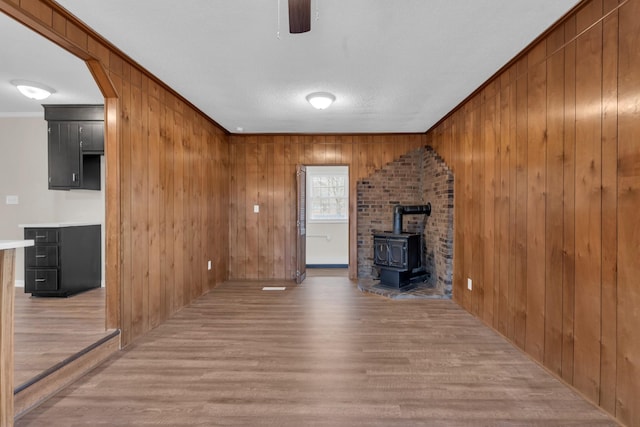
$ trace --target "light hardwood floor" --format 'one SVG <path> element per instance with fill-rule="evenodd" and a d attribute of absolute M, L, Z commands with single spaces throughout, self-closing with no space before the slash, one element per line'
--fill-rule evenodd
<path fill-rule="evenodd" d="M 40 298 L 25 294 L 23 288 L 16 288 L 15 298 L 14 363 L 14 387 L 17 387 L 42 372 L 106 336 L 105 325 L 105 291 L 103 287 L 65 298 Z"/>
<path fill-rule="evenodd" d="M 312 268 L 306 267 L 306 277 L 348 277 L 348 268 Z"/>
<path fill-rule="evenodd" d="M 16 422 L 17 426 L 134 426 L 142 425 L 203 426 L 225 425 L 270 426 L 546 425 L 609 426 L 617 423 L 546 372 L 518 350 L 451 301 L 423 300 L 394 301 L 357 291 L 356 284 L 343 277 L 311 277 L 298 287 L 290 282 L 276 284 L 288 286 L 285 291 L 262 291 L 262 282 L 227 282 L 199 299 L 113 357 L 98 368 Z"/>

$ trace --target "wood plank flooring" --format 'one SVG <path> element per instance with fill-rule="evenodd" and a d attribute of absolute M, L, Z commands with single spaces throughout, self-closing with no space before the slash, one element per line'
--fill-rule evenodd
<path fill-rule="evenodd" d="M 285 426 L 540 425 L 612 426 L 616 423 L 453 302 L 440 300 L 394 301 L 357 291 L 355 283 L 340 277 L 311 277 L 298 287 L 291 282 L 273 284 L 287 286 L 286 291 L 262 291 L 265 282 L 226 282 L 196 301 L 110 359 L 95 370 L 16 422 L 16 426 L 128 426 L 139 425 L 212 426 L 216 425 Z"/>
<path fill-rule="evenodd" d="M 348 278 L 348 268 L 312 268 L 306 267 L 306 277 L 343 277 Z"/>
<path fill-rule="evenodd" d="M 19 386 L 33 377 L 104 337 L 108 334 L 105 330 L 105 288 L 99 288 L 66 298 L 40 298 L 25 294 L 23 288 L 17 288 L 15 293 L 14 368 L 14 387 Z"/>

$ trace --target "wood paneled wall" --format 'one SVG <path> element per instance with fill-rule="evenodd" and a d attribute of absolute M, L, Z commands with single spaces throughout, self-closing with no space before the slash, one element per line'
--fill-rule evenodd
<path fill-rule="evenodd" d="M 627 425 L 640 425 L 640 231 L 640 49 L 640 0 L 589 0 L 429 133 L 431 144 L 455 171 L 455 216 L 454 299 L 589 398 Z M 467 278 L 473 278 L 473 290 L 467 290 Z"/>
<path fill-rule="evenodd" d="M 107 160 L 108 259 L 107 286 L 117 286 L 119 306 L 108 307 L 127 344 L 230 274 L 230 278 L 291 279 L 295 271 L 294 171 L 296 164 L 349 164 L 351 195 L 355 195 L 355 182 L 396 157 L 429 141 L 455 172 L 455 228 L 454 299 L 623 422 L 632 425 L 640 424 L 640 342 L 639 230 L 637 212 L 640 207 L 640 51 L 640 0 L 590 0 L 427 135 L 257 136 L 229 136 L 114 48 L 48 0 L 0 0 L 0 9 L 85 60 L 98 60 L 115 92 L 108 103 Z M 355 274 L 355 203 L 352 196 L 350 238 L 351 273 Z M 214 260 L 214 271 L 206 272 L 206 260 Z M 473 278 L 473 291 L 466 290 L 466 277 Z M 260 214 L 253 214 L 252 205 L 260 204 Z"/>
<path fill-rule="evenodd" d="M 231 135 L 230 140 L 230 217 L 229 278 L 234 279 L 291 279 L 295 277 L 296 222 L 295 217 L 296 201 L 295 168 L 296 164 L 313 165 L 349 165 L 350 183 L 350 212 L 349 239 L 350 277 L 355 278 L 357 273 L 356 200 L 356 182 L 403 154 L 426 144 L 426 135 L 419 134 L 401 135 Z M 252 207 L 260 204 L 260 212 L 255 214 Z"/>
<path fill-rule="evenodd" d="M 47 0 L 0 0 L 1 10 L 87 62 L 106 99 L 106 144 L 107 266 L 106 283 L 108 296 L 107 311 L 109 327 L 121 328 L 123 345 L 146 332 L 227 277 L 229 180 L 228 175 L 228 136 L 225 131 L 103 39 L 69 15 L 55 3 Z M 207 260 L 213 260 L 213 270 L 207 271 Z"/>
<path fill-rule="evenodd" d="M 222 281 L 226 279 L 228 236 L 228 137 L 203 117 L 172 96 L 166 97 L 161 88 L 124 63 L 122 75 L 112 71 L 111 76 L 121 100 L 120 188 L 121 274 L 121 311 L 123 328 L 123 340 L 127 342 L 158 325 L 172 314 Z M 207 270 L 207 260 L 212 260 L 212 271 Z"/>

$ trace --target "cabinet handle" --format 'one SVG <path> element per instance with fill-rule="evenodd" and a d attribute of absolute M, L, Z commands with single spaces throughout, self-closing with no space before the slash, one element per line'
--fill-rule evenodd
<path fill-rule="evenodd" d="M 76 173 L 72 173 L 72 182 L 75 182 L 76 180 Z"/>
<path fill-rule="evenodd" d="M 46 235 L 36 235 L 35 238 L 38 239 L 42 239 L 46 238 Z"/>
<path fill-rule="evenodd" d="M 46 279 L 35 279 L 35 282 L 46 282 Z"/>
<path fill-rule="evenodd" d="M 80 148 L 84 147 L 83 146 L 83 142 L 81 139 L 80 144 Z"/>
<path fill-rule="evenodd" d="M 46 255 L 36 255 L 36 258 L 46 258 Z"/>

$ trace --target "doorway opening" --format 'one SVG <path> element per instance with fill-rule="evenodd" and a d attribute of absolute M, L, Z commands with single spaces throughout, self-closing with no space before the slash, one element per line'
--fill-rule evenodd
<path fill-rule="evenodd" d="M 5 161 L 0 169 L 6 189 L 0 192 L 14 195 L 15 203 L 0 213 L 4 220 L 0 228 L 4 236 L 19 240 L 24 238 L 24 228 L 56 228 L 79 225 L 101 225 L 101 287 L 66 298 L 33 297 L 23 289 L 26 279 L 24 251 L 17 251 L 15 300 L 13 313 L 14 347 L 1 351 L 13 353 L 13 388 L 16 414 L 37 396 L 49 391 L 36 383 L 73 359 L 78 354 L 98 342 L 114 335 L 105 328 L 108 317 L 106 298 L 117 290 L 118 283 L 112 280 L 106 285 L 106 192 L 114 189 L 107 189 L 106 168 L 108 163 L 105 155 L 99 155 L 100 173 L 100 190 L 53 191 L 48 188 L 48 125 L 44 118 L 43 104 L 97 105 L 105 104 L 105 112 L 110 104 L 104 86 L 105 79 L 98 80 L 100 64 L 95 60 L 83 60 L 16 20 L 0 12 L 1 33 L 15 42 L 1 48 L 2 57 L 9 59 L 2 64 L 0 75 L 16 76 L 46 83 L 57 90 L 52 97 L 42 102 L 29 101 L 12 88 L 2 96 L 0 149 Z M 23 54 L 24 49 L 39 53 L 26 58 Z"/>
<path fill-rule="evenodd" d="M 307 166 L 306 193 L 306 259 L 307 275 L 312 276 L 348 276 L 349 254 L 349 166 Z"/>

